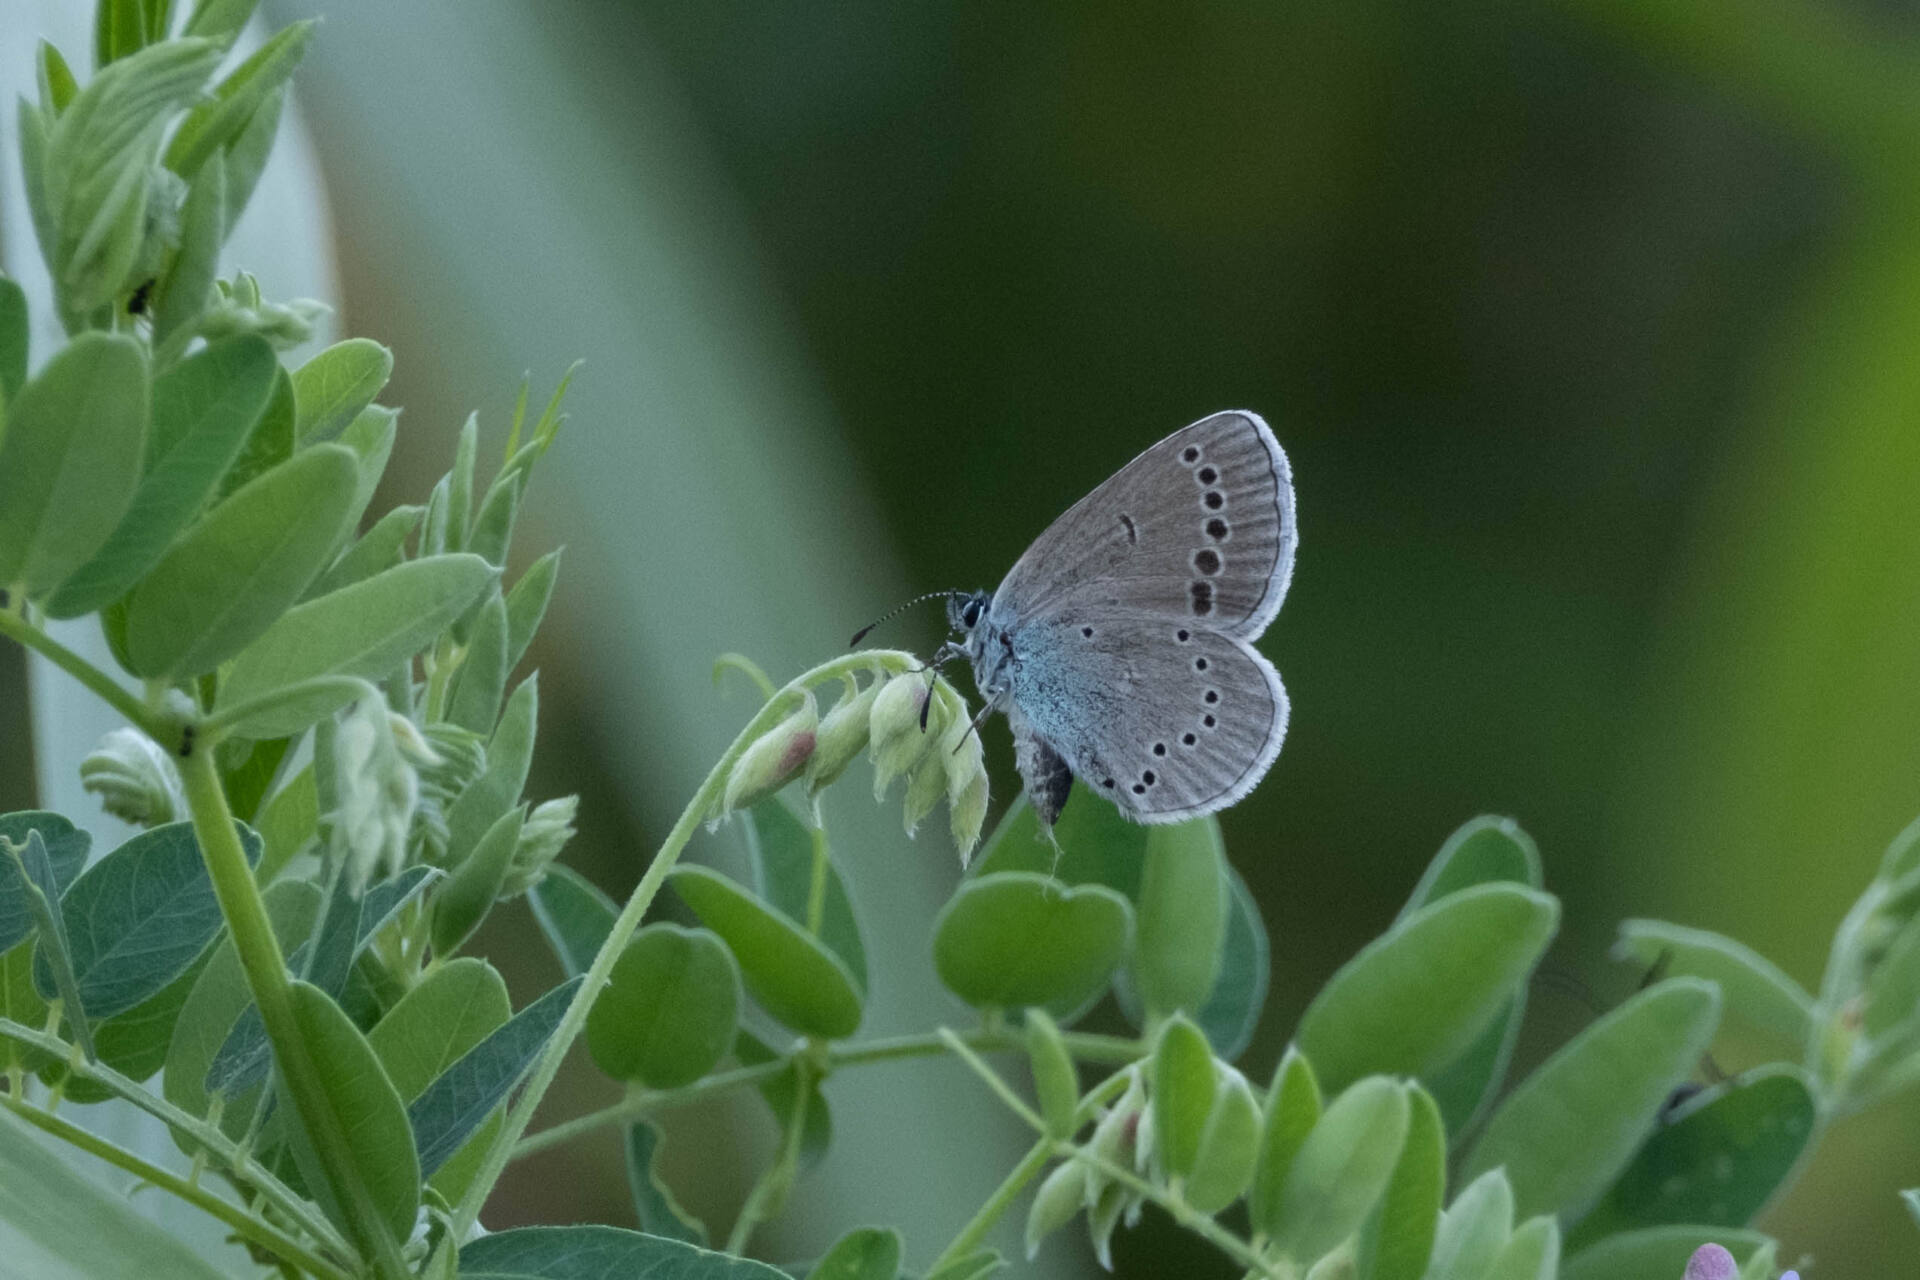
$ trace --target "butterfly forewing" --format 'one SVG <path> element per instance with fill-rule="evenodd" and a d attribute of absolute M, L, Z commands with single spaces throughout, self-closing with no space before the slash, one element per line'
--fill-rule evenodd
<path fill-rule="evenodd" d="M 1011 693 L 1032 727 L 1070 766 L 1082 784 L 1109 798 L 1127 815 L 1144 822 L 1170 822 L 1213 812 L 1240 799 L 1261 779 L 1280 748 L 1288 720 L 1288 702 L 1275 668 L 1244 641 L 1184 622 L 1108 610 L 1087 610 L 1070 618 L 1057 614 L 1023 625 L 1016 641 Z"/>
<path fill-rule="evenodd" d="M 1263 421 L 1251 412 L 1229 410 L 1196 422 L 1152 446 L 1054 522 L 1023 555 L 994 595 L 993 619 L 1013 634 L 1041 618 L 1114 610 L 1188 622 L 1234 636 L 1256 638 L 1276 614 L 1290 578 L 1296 541 L 1291 475 L 1286 457 Z"/>

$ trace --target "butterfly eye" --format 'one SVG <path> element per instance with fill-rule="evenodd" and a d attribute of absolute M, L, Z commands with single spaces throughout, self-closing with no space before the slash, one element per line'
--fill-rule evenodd
<path fill-rule="evenodd" d="M 980 617 L 981 607 L 978 601 L 969 601 L 962 610 L 962 623 L 966 628 L 971 629 L 977 625 Z"/>

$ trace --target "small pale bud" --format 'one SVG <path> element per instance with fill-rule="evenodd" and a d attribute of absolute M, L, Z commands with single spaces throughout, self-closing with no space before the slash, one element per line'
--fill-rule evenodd
<path fill-rule="evenodd" d="M 911 771 L 939 741 L 939 731 L 932 722 L 931 685 L 917 675 L 905 675 L 888 680 L 876 695 L 870 719 L 872 759 L 875 767 L 875 799 L 881 799 L 893 779 Z"/>
<path fill-rule="evenodd" d="M 507 874 L 497 897 L 503 899 L 523 894 L 540 883 L 545 877 L 547 870 L 574 834 L 579 798 L 575 795 L 543 802 L 534 808 L 523 823 Z"/>
<path fill-rule="evenodd" d="M 1738 1268 L 1734 1258 L 1728 1250 L 1719 1244 L 1710 1243 L 1702 1246 L 1691 1256 L 1684 1274 L 1684 1280 L 1735 1280 L 1738 1274 Z"/>
<path fill-rule="evenodd" d="M 911 774 L 905 795 L 903 808 L 904 826 L 909 837 L 914 834 L 920 822 L 934 809 L 945 794 L 947 778 L 943 752 L 936 750 L 927 753 Z"/>
<path fill-rule="evenodd" d="M 816 735 L 815 751 L 806 766 L 806 788 L 810 794 L 815 794 L 836 780 L 859 754 L 867 748 L 871 735 L 871 716 L 882 682 L 877 679 L 865 688 L 842 697 L 822 720 Z"/>
<path fill-rule="evenodd" d="M 395 712 L 389 712 L 390 727 L 397 747 L 406 758 L 418 768 L 425 769 L 443 766 L 446 762 L 411 719 Z"/>
<path fill-rule="evenodd" d="M 951 834 L 964 868 L 968 863 L 981 835 L 988 806 L 988 779 L 979 734 L 971 730 L 970 723 L 959 726 L 960 741 L 951 748 L 947 764 L 948 801 Z"/>
<path fill-rule="evenodd" d="M 1111 1238 L 1117 1224 L 1132 1202 L 1137 1201 L 1137 1197 L 1130 1196 L 1125 1188 L 1117 1184 L 1109 1184 L 1103 1187 L 1088 1209 L 1088 1232 L 1097 1260 L 1103 1269 L 1112 1272 Z"/>
<path fill-rule="evenodd" d="M 1079 1085 L 1075 1066 L 1057 1026 L 1044 1009 L 1032 1008 L 1025 1013 L 1025 1034 L 1037 1101 L 1049 1137 L 1060 1139 L 1071 1137 L 1076 1128 L 1075 1120 L 1079 1103 Z"/>
<path fill-rule="evenodd" d="M 774 794 L 800 774 L 815 750 L 819 720 L 816 701 L 808 691 L 800 708 L 749 745 L 736 762 L 728 778 L 719 816 L 753 804 Z"/>
<path fill-rule="evenodd" d="M 1042 1183 L 1035 1195 L 1029 1213 L 1025 1235 L 1027 1257 L 1031 1261 L 1036 1255 L 1043 1240 L 1071 1220 L 1082 1208 L 1086 1199 L 1087 1169 L 1078 1159 L 1069 1159 L 1055 1169 Z"/>
<path fill-rule="evenodd" d="M 176 771 L 167 754 L 147 736 L 127 727 L 110 731 L 81 763 L 79 771 L 84 789 L 98 795 L 106 812 L 129 823 L 149 827 L 168 823 L 187 811 Z"/>
<path fill-rule="evenodd" d="M 353 705 L 334 734 L 334 765 L 338 802 L 333 831 L 335 849 L 343 856 L 350 884 L 357 891 L 379 872 L 390 876 L 404 865 L 408 833 L 419 802 L 418 775 L 398 750 L 388 709 L 376 699 L 364 699 Z"/>

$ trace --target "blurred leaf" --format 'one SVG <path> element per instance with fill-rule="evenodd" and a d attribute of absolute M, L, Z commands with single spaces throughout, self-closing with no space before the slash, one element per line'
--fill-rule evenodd
<path fill-rule="evenodd" d="M 555 549 L 542 556 L 529 567 L 507 594 L 508 634 L 508 666 L 510 671 L 518 665 L 543 621 L 557 581 L 561 550 Z"/>
<path fill-rule="evenodd" d="M 807 1089 L 807 1107 L 803 1120 L 800 1148 L 799 1171 L 804 1173 L 824 1156 L 831 1144 L 832 1132 L 831 1114 L 817 1077 L 810 1074 Z M 787 1070 L 760 1085 L 759 1090 L 783 1132 L 788 1126 L 799 1097 L 796 1072 L 790 1064 Z M 779 1055 L 743 1027 L 735 1038 L 734 1055 L 743 1067 L 774 1061 Z"/>
<path fill-rule="evenodd" d="M 325 563 L 343 530 L 356 476 L 353 453 L 336 445 L 312 447 L 256 478 L 222 502 L 177 542 L 132 594 L 128 607 L 126 641 L 138 674 L 153 678 L 186 678 L 207 672 L 257 639 L 290 607 Z"/>
<path fill-rule="evenodd" d="M 35 988 L 32 976 L 35 943 L 29 939 L 20 942 L 0 955 L 0 1016 L 26 1027 L 43 1027 L 47 1022 L 48 1007 Z M 45 1065 L 56 1061 L 53 1055 L 0 1036 L 0 1070 L 36 1071 Z M 12 858 L 0 857 L 0 865 L 10 869 L 14 866 Z"/>
<path fill-rule="evenodd" d="M 509 482 L 492 485 L 476 515 L 471 533 L 466 542 L 466 549 L 482 556 L 497 566 L 504 568 L 516 521 L 520 490 L 517 484 Z"/>
<path fill-rule="evenodd" d="M 279 31 L 215 87 L 213 94 L 197 104 L 178 125 L 166 150 L 165 165 L 184 178 L 193 179 L 204 163 L 220 149 L 236 141 L 256 110 L 286 83 L 303 55 L 315 24 L 310 20 L 293 23 Z"/>
<path fill-rule="evenodd" d="M 336 442 L 351 449 L 357 458 L 358 477 L 348 525 L 349 531 L 357 528 L 385 472 L 397 434 L 399 410 L 373 405 L 360 411 L 338 436 Z"/>
<path fill-rule="evenodd" d="M 1017 1008 L 1036 1004 L 1059 1012 L 1076 1008 L 1101 989 L 1127 954 L 1132 928 L 1131 912 L 1121 895 L 1097 884 L 1064 889 L 1058 882 L 1033 873 L 1003 872 L 975 878 L 962 884 L 935 919 L 934 960 L 940 981 L 963 1000 L 977 1007 Z"/>
<path fill-rule="evenodd" d="M 510 1019 L 512 1010 L 505 982 L 489 964 L 474 957 L 458 957 L 432 970 L 388 1011 L 368 1034 L 368 1040 L 404 1103 L 413 1103 L 435 1078 Z M 448 1202 L 456 1202 L 470 1183 L 484 1154 L 485 1138 L 499 1123 L 497 1115 L 431 1177 L 433 1185 Z"/>
<path fill-rule="evenodd" d="M 236 657 L 221 686 L 216 709 L 228 709 L 321 676 L 352 676 L 376 681 L 430 643 L 494 578 L 494 570 L 475 556 L 453 555 L 412 560 L 355 584 L 293 607 Z M 351 689 L 329 692 L 330 702 L 302 703 L 296 708 L 268 709 L 239 721 L 233 731 L 249 736 L 270 737 L 297 733 L 328 712 L 354 699 Z M 491 721 L 480 732 L 492 730 Z"/>
<path fill-rule="evenodd" d="M 1656 1227 L 1612 1236 L 1574 1254 L 1560 1267 L 1559 1280 L 1632 1280 L 1683 1275 L 1689 1258 L 1704 1243 L 1718 1243 L 1742 1261 L 1769 1241 L 1760 1232 L 1724 1227 L 1682 1225 Z"/>
<path fill-rule="evenodd" d="M 562 1227 L 526 1227 L 496 1233 L 465 1244 L 459 1251 L 459 1274 L 463 1280 L 629 1280 L 643 1275 L 648 1280 L 791 1280 L 785 1274 L 762 1263 L 711 1252 L 687 1243 L 601 1225 Z"/>
<path fill-rule="evenodd" d="M 890 1228 L 856 1228 L 839 1239 L 808 1273 L 806 1280 L 897 1280 L 903 1243 L 898 1233 Z"/>
<path fill-rule="evenodd" d="M 667 922 L 642 927 L 617 959 L 606 986 L 594 1000 L 586 1026 L 587 1045 L 596 1064 L 613 1079 L 637 1082 L 653 1089 L 669 1089 L 692 1083 L 712 1069 L 733 1043 L 738 1021 L 741 977 L 733 956 L 718 936 L 706 930 L 690 930 Z"/>
<path fill-rule="evenodd" d="M 56 900 L 75 880 L 84 866 L 91 843 L 90 834 L 75 828 L 70 820 L 57 813 L 30 810 L 0 815 L 0 837 L 24 846 L 29 831 L 40 832 L 51 868 Z M 0 952 L 8 951 L 33 931 L 34 918 L 27 897 L 27 889 L 12 859 L 0 859 Z"/>
<path fill-rule="evenodd" d="M 221 930 L 224 919 L 190 822 L 177 822 L 138 834 L 83 873 L 60 902 L 80 995 L 90 1018 L 103 1019 L 132 1008 L 158 992 L 186 970 Z M 235 822 L 249 865 L 258 861 L 262 846 L 258 834 Z M 44 996 L 52 996 L 55 975 L 37 964 L 35 976 Z"/>
<path fill-rule="evenodd" d="M 1325 985 L 1303 1016 L 1295 1038 L 1329 1091 L 1372 1071 L 1421 1075 L 1445 1066 L 1467 1049 L 1497 1015 L 1537 963 L 1558 924 L 1559 906 L 1552 896 L 1512 884 L 1480 884 L 1448 896 L 1419 911 L 1362 950 Z"/>
<path fill-rule="evenodd" d="M 563 865 L 551 865 L 545 878 L 526 895 L 539 926 L 568 978 L 585 974 L 617 918 L 618 909 L 611 899 L 577 872 Z"/>
<path fill-rule="evenodd" d="M 1920 1014 L 1920 915 L 1907 921 L 1893 939 L 1869 976 L 1865 992 L 1862 1026 L 1869 1040 L 1881 1040 L 1896 1032 L 1909 1031 Z"/>
<path fill-rule="evenodd" d="M 1649 1226 L 1686 1223 L 1742 1227 L 1756 1216 L 1798 1163 L 1817 1122 L 1817 1103 L 1800 1069 L 1782 1064 L 1763 1068 L 1706 1090 L 1663 1119 L 1592 1212 L 1585 1216 L 1567 1238 L 1573 1251 L 1609 1235 Z"/>
<path fill-rule="evenodd" d="M 1514 1199 L 1512 1187 L 1503 1169 L 1493 1169 L 1470 1182 L 1445 1211 L 1435 1237 L 1426 1280 L 1483 1280 L 1510 1238 L 1513 1229 Z"/>
<path fill-rule="evenodd" d="M 1221 949 L 1219 973 L 1212 990 L 1194 1017 L 1211 1042 L 1217 1055 L 1227 1062 L 1237 1059 L 1251 1042 L 1266 1002 L 1271 966 L 1268 936 L 1256 902 L 1239 873 L 1224 861 L 1229 898 L 1225 934 Z"/>
<path fill-rule="evenodd" d="M 192 180 L 180 214 L 180 242 L 169 266 L 157 285 L 151 310 L 153 318 L 152 340 L 157 348 L 178 335 L 189 335 L 206 308 L 218 274 L 220 252 L 226 237 L 227 184 L 225 159 L 216 153 Z"/>
<path fill-rule="evenodd" d="M 29 325 L 27 305 L 24 292 L 18 283 L 0 276 L 0 421 L 4 421 L 5 408 L 12 404 L 26 380 L 29 350 Z"/>
<path fill-rule="evenodd" d="M 1225 861 L 1217 820 L 1210 817 L 1182 823 L 1149 827 L 1136 912 L 1135 944 L 1129 972 L 1147 1010 L 1149 1022 L 1178 1010 L 1191 1012 L 1199 1008 L 1213 988 L 1220 972 L 1229 894 L 1225 877 Z"/>
<path fill-rule="evenodd" d="M 197 0 L 182 32 L 184 36 L 204 38 L 217 43 L 222 50 L 229 48 L 245 26 L 259 0 Z"/>
<path fill-rule="evenodd" d="M 755 898 L 736 883 L 704 867 L 681 866 L 669 875 L 675 890 L 706 926 L 723 938 L 738 961 L 748 991 L 765 1010 L 782 1023 L 804 1033 L 830 1039 L 846 1037 L 859 1027 L 863 1003 L 851 975 L 837 956 L 788 917 Z"/>
<path fill-rule="evenodd" d="M 148 1079 L 163 1067 L 175 1027 L 194 984 L 212 956 L 211 948 L 169 984 L 138 1005 L 102 1022 L 94 1028 L 94 1039 L 100 1062 L 137 1082 Z M 96 1085 L 98 1096 L 90 1096 L 86 1087 L 93 1083 L 77 1076 L 68 1079 L 67 1095 L 72 1101 L 96 1101 L 112 1095 L 105 1085 Z"/>
<path fill-rule="evenodd" d="M 1727 1013 L 1738 1016 L 1756 1028 L 1782 1036 L 1797 1048 L 1807 1044 L 1811 1033 L 1812 997 L 1774 964 L 1744 944 L 1714 933 L 1655 920 L 1629 919 L 1621 922 L 1614 958 L 1636 962 L 1652 972 L 1657 966 L 1664 976 L 1696 976 L 1718 983 Z"/>
<path fill-rule="evenodd" d="M 764 901 L 797 922 L 807 921 L 813 874 L 814 835 L 782 801 L 772 798 L 751 807 L 742 826 L 754 870 L 755 888 Z M 829 858 L 825 865 L 826 882 L 818 938 L 843 962 L 863 999 L 867 992 L 867 958 L 851 903 L 840 873 Z"/>
<path fill-rule="evenodd" d="M 446 715 L 448 721 L 480 734 L 491 733 L 498 714 L 508 675 L 507 658 L 507 618 L 504 598 L 496 586 L 483 604 L 455 679 Z M 486 562 L 475 557 L 477 563 L 486 567 Z"/>
<path fill-rule="evenodd" d="M 447 512 L 448 546 L 461 549 L 466 549 L 466 536 L 471 524 L 475 458 L 477 450 L 478 415 L 470 412 L 457 434 L 454 461 L 448 473 L 449 486 Z"/>
<path fill-rule="evenodd" d="M 267 404 L 243 446 L 240 456 L 222 479 L 216 500 L 223 500 L 249 482 L 290 458 L 294 447 L 294 396 L 291 378 L 285 368 L 276 363 Z"/>
<path fill-rule="evenodd" d="M 258 827 L 265 849 L 255 877 L 264 884 L 270 884 L 309 840 L 318 834 L 318 796 L 313 766 L 310 762 L 266 800 L 258 816 Z"/>
<path fill-rule="evenodd" d="M 1275 1220 L 1269 1224 L 1272 1239 L 1288 1256 L 1304 1264 L 1320 1257 L 1359 1229 L 1391 1184 L 1409 1124 L 1409 1106 L 1406 1090 L 1394 1081 L 1378 1076 L 1362 1079 L 1333 1100 L 1292 1161 Z"/>
<path fill-rule="evenodd" d="M 1257 1230 L 1267 1233 L 1279 1221 L 1288 1173 L 1297 1153 L 1320 1118 L 1323 1108 L 1322 1096 L 1309 1061 L 1290 1045 L 1277 1068 L 1264 1103 L 1264 1129 L 1253 1184 L 1249 1194 L 1249 1214 Z"/>
<path fill-rule="evenodd" d="M 303 603 L 362 582 L 399 565 L 405 560 L 405 543 L 419 525 L 424 507 L 404 505 L 391 510 L 377 520 L 369 530 L 352 544 L 310 587 Z"/>
<path fill-rule="evenodd" d="M 332 1220 L 352 1239 L 356 1236 L 356 1219 L 343 1210 L 342 1203 L 364 1195 L 393 1241 L 405 1241 L 412 1232 L 419 1202 L 421 1177 L 431 1172 L 416 1155 L 406 1108 L 367 1041 L 331 997 L 313 985 L 295 979 L 289 991 L 295 1024 L 314 1061 L 323 1067 L 316 1074 L 323 1095 L 317 1101 L 332 1113 L 324 1120 L 347 1144 L 362 1192 L 335 1184 L 298 1124 L 286 1125 L 302 1175 Z"/>
<path fill-rule="evenodd" d="M 50 118 L 56 116 L 70 104 L 78 92 L 78 84 L 64 56 L 49 42 L 41 40 L 38 50 L 37 70 L 40 90 L 40 107 Z"/>
<path fill-rule="evenodd" d="M 1555 1280 L 1559 1272 L 1561 1245 L 1558 1224 L 1554 1218 L 1542 1215 L 1528 1220 L 1517 1229 L 1502 1250 L 1487 1276 L 1487 1280 Z"/>
<path fill-rule="evenodd" d="M 58 586 L 91 557 L 110 536 L 132 498 L 139 479 L 147 427 L 147 372 L 141 345 L 128 336 L 88 332 L 69 342 L 8 402 L 4 433 L 0 435 L 0 584 L 19 585 L 36 597 Z"/>
<path fill-rule="evenodd" d="M 517 804 L 527 776 L 536 735 L 538 706 L 537 672 L 522 682 L 510 697 L 488 744 L 486 770 L 463 790 L 449 810 L 448 865 L 459 866 L 498 819 Z"/>
<path fill-rule="evenodd" d="M 1509 882 L 1540 889 L 1543 883 L 1539 856 L 1534 842 L 1513 820 L 1485 814 L 1467 822 L 1449 836 L 1427 868 L 1395 922 L 1402 923 L 1419 910 L 1447 896 L 1479 884 Z"/>
<path fill-rule="evenodd" d="M 1053 1019 L 1039 1008 L 1024 1011 L 1024 1033 L 1037 1102 L 1049 1136 L 1058 1139 L 1069 1139 L 1078 1127 L 1076 1120 L 1081 1095 L 1076 1066 Z"/>
<path fill-rule="evenodd" d="M 1414 1084 L 1409 1089 L 1409 1122 L 1401 1152 L 1380 1204 L 1362 1231 L 1358 1273 L 1367 1280 L 1421 1280 L 1429 1263 L 1445 1197 L 1447 1140 L 1438 1104 L 1425 1090 Z"/>
<path fill-rule="evenodd" d="M 558 1026 L 581 981 L 571 978 L 534 1001 L 438 1075 L 406 1110 L 418 1147 L 422 1174 L 429 1177 L 459 1149 L 498 1104 L 505 1100 L 538 1056 Z"/>
<path fill-rule="evenodd" d="M 222 786 L 227 792 L 230 809 L 235 817 L 254 825 L 266 792 L 278 777 L 293 742 L 285 737 L 258 741 L 237 738 L 219 743 L 217 748 Z"/>
<path fill-rule="evenodd" d="M 95 64 L 98 68 L 137 52 L 148 44 L 151 38 L 146 29 L 143 0 L 100 0 L 95 9 Z"/>
<path fill-rule="evenodd" d="M 1221 1071 L 1221 1078 L 1200 1144 L 1198 1155 L 1184 1191 L 1188 1205 L 1201 1213 L 1216 1214 L 1235 1202 L 1250 1184 L 1261 1144 L 1262 1128 L 1259 1107 L 1244 1077 L 1229 1067 Z"/>
<path fill-rule="evenodd" d="M 1522 1082 L 1495 1112 L 1464 1166 L 1466 1176 L 1504 1165 L 1516 1190 L 1518 1212 L 1523 1216 L 1552 1211 L 1573 1219 L 1588 1209 L 1613 1181 L 1648 1134 L 1668 1094 L 1689 1075 L 1706 1050 L 1717 1025 L 1720 1005 L 1716 988 L 1698 979 L 1681 977 L 1655 984 L 1589 1026 Z"/>
<path fill-rule="evenodd" d="M 390 350 L 368 339 L 352 339 L 337 344 L 317 354 L 292 375 L 296 412 L 295 438 L 302 446 L 327 441 L 340 434 L 379 393 L 391 375 L 393 360 Z"/>
<path fill-rule="evenodd" d="M 967 1254 L 929 1273 L 925 1280 L 985 1280 L 1005 1267 L 1006 1263 L 997 1251 L 986 1249 Z"/>
<path fill-rule="evenodd" d="M 1176 1015 L 1164 1024 L 1155 1047 L 1150 1068 L 1150 1093 L 1154 1124 L 1154 1154 L 1167 1178 L 1186 1178 L 1193 1172 L 1217 1089 L 1217 1074 L 1211 1050 L 1202 1033 L 1184 1016 Z"/>
<path fill-rule="evenodd" d="M 256 336 L 240 335 L 213 343 L 153 380 L 152 421 L 147 443 L 148 463 L 128 508 L 101 548 L 44 603 L 50 616 L 64 619 L 95 611 L 127 591 L 158 562 L 177 537 L 205 508 L 264 410 L 278 365 L 271 348 Z"/>
<path fill-rule="evenodd" d="M 85 1005 L 72 962 L 70 944 L 65 934 L 55 878 L 43 838 L 37 829 L 29 829 L 24 842 L 0 844 L 22 893 L 36 930 L 34 977 L 43 999 L 50 1002 L 58 995 L 72 1040 L 79 1045 L 90 1060 L 97 1056 L 89 1029 Z M 43 972 L 48 975 L 44 982 L 40 979 Z"/>
<path fill-rule="evenodd" d="M 648 1234 L 705 1246 L 708 1238 L 705 1226 L 681 1207 L 655 1166 L 664 1141 L 659 1131 L 651 1122 L 643 1119 L 627 1125 L 624 1144 L 628 1180 L 640 1229 Z"/>
<path fill-rule="evenodd" d="M 491 911 L 506 878 L 527 812 L 524 804 L 502 815 L 454 870 L 434 898 L 431 937 L 435 955 L 451 956 L 472 934 Z"/>
<path fill-rule="evenodd" d="M 221 1280 L 222 1274 L 158 1226 L 138 1214 L 123 1193 L 82 1175 L 29 1131 L 24 1123 L 0 1108 L 0 1251 L 11 1274 L 41 1280 L 95 1280 L 110 1276 L 137 1276 L 144 1280 Z"/>
<path fill-rule="evenodd" d="M 1003 871 L 1023 871 L 1053 876 L 1070 885 L 1099 884 L 1113 889 L 1133 903 L 1138 897 L 1150 828 L 1125 820 L 1113 805 L 1083 788 L 1075 788 L 1053 829 L 1057 850 L 1041 836 L 1038 821 L 1024 795 L 1015 798 L 985 844 L 971 871 L 975 879 Z"/>

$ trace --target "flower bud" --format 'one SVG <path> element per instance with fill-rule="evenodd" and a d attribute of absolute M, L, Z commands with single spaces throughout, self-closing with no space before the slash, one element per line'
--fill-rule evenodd
<path fill-rule="evenodd" d="M 1088 1207 L 1088 1226 L 1089 1238 L 1099 1264 L 1110 1273 L 1113 1269 L 1110 1243 L 1114 1229 L 1129 1206 L 1130 1201 L 1138 1200 L 1119 1184 L 1108 1184 L 1103 1187 L 1098 1195 Z"/>
<path fill-rule="evenodd" d="M 932 685 L 916 676 L 908 675 L 887 680 L 876 696 L 870 718 L 872 759 L 875 767 L 875 799 L 881 799 L 894 778 L 909 773 L 936 744 L 940 735 L 932 722 Z"/>
<path fill-rule="evenodd" d="M 817 732 L 815 750 L 806 767 L 806 787 L 809 794 L 816 794 L 836 780 L 859 754 L 866 749 L 870 740 L 872 710 L 883 681 L 876 679 L 864 689 L 852 691 L 841 697 L 821 722 Z"/>
<path fill-rule="evenodd" d="M 964 870 L 981 835 L 988 806 L 988 780 L 979 734 L 972 731 L 970 723 L 963 723 L 960 728 L 961 740 L 951 748 L 947 763 L 948 802 L 951 833 Z"/>
<path fill-rule="evenodd" d="M 918 825 L 936 806 L 945 793 L 947 784 L 944 751 L 937 749 L 927 753 L 911 774 L 906 791 L 903 807 L 904 828 L 910 837 L 916 832 Z"/>
<path fill-rule="evenodd" d="M 1685 1269 L 1685 1280 L 1734 1280 L 1738 1272 L 1737 1264 L 1729 1251 L 1719 1244 L 1710 1243 L 1701 1246 L 1691 1257 Z"/>
<path fill-rule="evenodd" d="M 409 830 L 419 802 L 419 776 L 398 750 L 388 709 L 378 699 L 364 698 L 352 706 L 334 734 L 334 770 L 338 807 L 334 815 L 333 838 L 354 891 L 359 891 L 378 871 L 390 876 L 404 865 Z"/>
<path fill-rule="evenodd" d="M 1057 1167 L 1043 1182 L 1035 1195 L 1030 1209 L 1025 1236 L 1027 1256 L 1030 1262 L 1036 1255 L 1042 1240 L 1071 1220 L 1082 1208 L 1086 1199 L 1087 1167 L 1077 1159 L 1070 1159 Z"/>
<path fill-rule="evenodd" d="M 541 803 L 533 809 L 523 824 L 501 888 L 496 896 L 501 899 L 519 896 L 539 884 L 545 877 L 548 868 L 575 833 L 575 824 L 579 803 L 577 794 Z"/>
<path fill-rule="evenodd" d="M 166 752 L 145 735 L 127 727 L 110 731 L 81 763 L 79 770 L 83 788 L 98 795 L 107 813 L 136 825 L 148 827 L 169 823 L 187 811 L 176 771 Z"/>
<path fill-rule="evenodd" d="M 753 804 L 774 794 L 799 774 L 815 751 L 819 721 L 816 702 L 811 692 L 806 692 L 801 707 L 749 745 L 737 760 L 727 780 L 719 816 Z"/>

